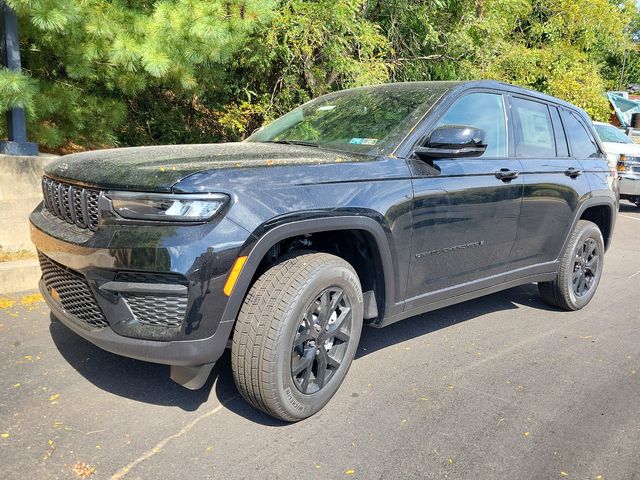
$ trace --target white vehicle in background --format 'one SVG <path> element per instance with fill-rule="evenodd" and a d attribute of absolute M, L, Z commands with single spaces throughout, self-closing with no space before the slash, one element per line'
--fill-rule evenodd
<path fill-rule="evenodd" d="M 619 129 L 612 125 L 599 122 L 594 122 L 595 129 L 600 138 L 606 153 L 610 165 L 617 169 L 618 177 L 618 186 L 620 194 L 620 198 L 630 201 L 640 207 L 640 145 L 634 143 L 632 139 Z"/>

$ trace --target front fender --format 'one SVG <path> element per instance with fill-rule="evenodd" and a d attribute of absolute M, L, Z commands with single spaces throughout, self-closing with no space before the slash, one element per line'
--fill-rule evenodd
<path fill-rule="evenodd" d="M 236 319 L 244 299 L 260 263 L 270 248 L 281 240 L 309 233 L 340 230 L 362 230 L 371 234 L 375 240 L 379 251 L 383 269 L 385 288 L 385 316 L 389 311 L 395 300 L 394 281 L 394 267 L 388 238 L 381 224 L 372 218 L 361 216 L 337 216 L 295 221 L 279 225 L 261 234 L 256 242 L 248 246 L 241 252 L 241 256 L 248 255 L 247 260 L 237 280 L 222 317 L 226 321 L 231 321 Z"/>

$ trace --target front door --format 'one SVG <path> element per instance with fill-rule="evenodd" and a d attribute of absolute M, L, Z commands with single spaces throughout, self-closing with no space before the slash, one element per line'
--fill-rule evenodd
<path fill-rule="evenodd" d="M 505 97 L 500 93 L 474 92 L 457 99 L 432 128 L 448 125 L 464 125 L 484 129 L 487 151 L 479 158 L 438 159 L 431 162 L 415 159 L 408 161 L 412 169 L 414 190 L 412 247 L 410 273 L 407 283 L 406 311 L 453 295 L 480 288 L 478 280 L 486 279 L 486 283 L 499 283 L 503 275 L 509 268 L 512 249 L 516 236 L 521 205 L 523 183 L 519 177 L 520 163 L 509 155 L 509 143 Z"/>

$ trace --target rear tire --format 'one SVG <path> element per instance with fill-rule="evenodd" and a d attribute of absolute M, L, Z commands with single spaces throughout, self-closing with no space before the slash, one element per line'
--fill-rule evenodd
<path fill-rule="evenodd" d="M 253 285 L 245 299 L 236 323 L 232 345 L 232 367 L 235 383 L 242 396 L 253 406 L 276 418 L 287 421 L 298 421 L 313 415 L 325 406 L 333 396 L 344 379 L 356 352 L 363 324 L 363 305 L 361 285 L 356 273 L 349 263 L 338 257 L 324 253 L 304 253 L 284 260 L 266 271 Z"/>
<path fill-rule="evenodd" d="M 571 236 L 564 252 L 560 260 L 560 267 L 555 279 L 548 282 L 539 282 L 538 286 L 541 297 L 546 303 L 559 308 L 572 311 L 581 309 L 589 303 L 593 297 L 598 286 L 602 273 L 604 254 L 604 243 L 602 235 L 596 224 L 585 220 L 579 220 Z"/>

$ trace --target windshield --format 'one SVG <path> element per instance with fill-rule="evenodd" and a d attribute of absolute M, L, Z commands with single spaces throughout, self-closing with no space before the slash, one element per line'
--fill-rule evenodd
<path fill-rule="evenodd" d="M 602 142 L 607 142 L 627 144 L 633 144 L 634 142 L 625 134 L 621 131 L 615 127 L 610 125 L 600 125 L 596 124 L 594 126 Z"/>
<path fill-rule="evenodd" d="M 352 89 L 325 95 L 309 102 L 291 111 L 252 135 L 245 141 L 252 142 L 275 142 L 307 145 L 367 154 L 390 154 L 443 94 L 456 84 L 453 82 L 415 82 L 417 83 L 392 84 Z"/>

